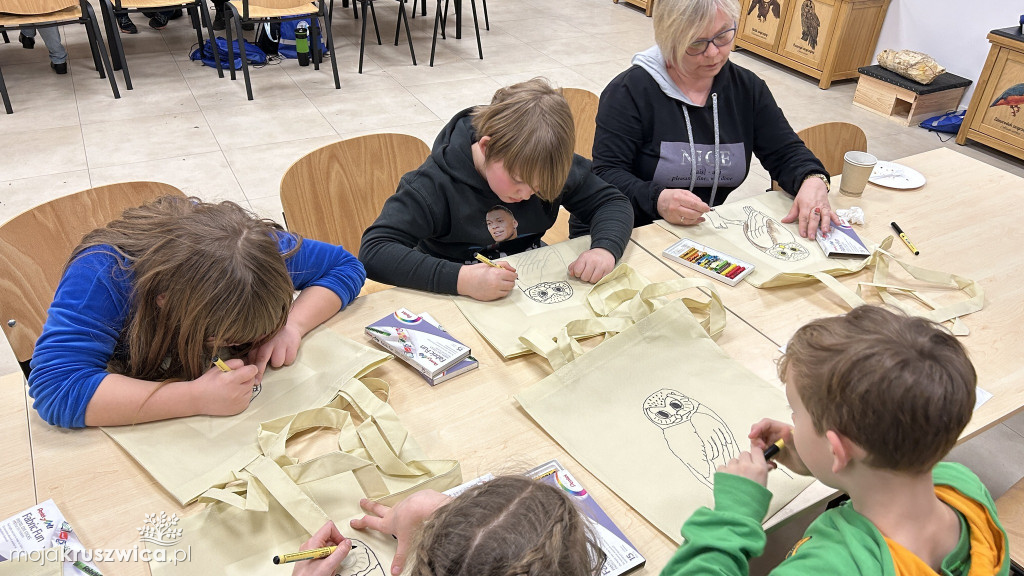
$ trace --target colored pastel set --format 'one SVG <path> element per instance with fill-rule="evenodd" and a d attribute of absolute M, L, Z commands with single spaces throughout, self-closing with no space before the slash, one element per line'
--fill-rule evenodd
<path fill-rule="evenodd" d="M 689 239 L 682 239 L 666 249 L 663 255 L 697 271 L 730 285 L 734 286 L 753 270 L 754 265 L 722 253 Z"/>

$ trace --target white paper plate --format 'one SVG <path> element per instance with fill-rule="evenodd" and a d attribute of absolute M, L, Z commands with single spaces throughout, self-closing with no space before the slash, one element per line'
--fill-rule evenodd
<path fill-rule="evenodd" d="M 898 189 L 912 189 L 920 187 L 924 185 L 926 181 L 925 177 L 920 173 L 908 167 L 892 162 L 878 161 L 871 174 L 869 181 L 873 184 L 884 187 Z"/>

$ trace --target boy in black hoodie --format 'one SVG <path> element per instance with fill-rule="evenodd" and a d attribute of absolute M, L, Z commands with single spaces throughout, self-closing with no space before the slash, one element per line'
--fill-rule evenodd
<path fill-rule="evenodd" d="M 462 111 L 453 118 L 436 139 L 430 156 L 420 168 L 403 176 L 395 194 L 385 204 L 378 219 L 364 232 L 359 254 L 369 278 L 383 283 L 440 293 L 466 295 L 483 301 L 505 297 L 515 286 L 516 270 L 503 261 L 495 268 L 475 261 L 475 253 L 494 258 L 542 246 L 541 237 L 556 221 L 560 204 L 591 227 L 591 247 L 569 265 L 568 273 L 587 282 L 596 282 L 610 272 L 621 256 L 631 232 L 633 216 L 629 201 L 623 194 L 591 173 L 589 161 L 574 154 L 574 131 L 571 112 L 563 96 L 540 78 L 497 90 L 490 104 Z M 489 230 L 487 216 L 500 206 L 508 210 L 516 227 L 514 236 L 497 242 Z"/>

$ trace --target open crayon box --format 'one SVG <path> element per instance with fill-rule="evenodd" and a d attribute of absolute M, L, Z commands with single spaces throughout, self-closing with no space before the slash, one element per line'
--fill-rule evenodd
<path fill-rule="evenodd" d="M 663 256 L 678 262 L 685 266 L 734 287 L 754 269 L 754 265 L 708 247 L 692 240 L 684 238 L 673 244 L 663 251 Z"/>

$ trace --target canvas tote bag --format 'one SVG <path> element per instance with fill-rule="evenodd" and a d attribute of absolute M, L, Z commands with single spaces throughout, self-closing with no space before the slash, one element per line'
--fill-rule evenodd
<path fill-rule="evenodd" d="M 135 425 L 103 428 L 105 432 L 142 466 L 155 480 L 183 505 L 189 503 L 211 486 L 223 481 L 231 471 L 242 469 L 261 453 L 255 435 L 260 423 L 329 403 L 348 379 L 360 377 L 392 357 L 388 353 L 356 343 L 322 326 L 306 336 L 293 365 L 280 370 L 268 369 L 260 387 L 248 408 L 238 415 L 227 417 L 197 416 Z"/>
<path fill-rule="evenodd" d="M 535 421 L 572 456 L 667 536 L 680 543 L 679 529 L 686 518 L 700 506 L 713 506 L 712 482 L 715 468 L 750 446 L 746 436 L 751 424 L 766 416 L 787 421 L 790 413 L 783 392 L 759 378 L 728 356 L 713 341 L 681 301 L 675 299 L 515 397 Z M 812 482 L 812 478 L 796 476 L 782 469 L 771 472 L 768 487 L 774 493 L 769 513 L 774 513 Z"/>
<path fill-rule="evenodd" d="M 342 386 L 337 399 L 328 406 L 307 410 L 261 424 L 256 436 L 260 454 L 229 480 L 205 492 L 199 500 L 210 504 L 198 514 L 180 520 L 181 538 L 173 546 L 190 551 L 190 561 L 173 566 L 169 563 L 150 563 L 154 576 L 206 576 L 213 574 L 228 576 L 290 574 L 292 568 L 272 565 L 272 556 L 298 550 L 300 545 L 330 518 L 356 546 L 338 571 L 341 575 L 390 576 L 390 563 L 398 545 L 390 535 L 355 531 L 348 526 L 348 520 L 364 515 L 357 503 L 363 496 L 392 506 L 414 491 L 428 488 L 443 491 L 461 483 L 461 470 L 456 460 L 428 460 L 399 421 L 392 407 L 373 393 L 387 393 L 387 384 L 378 379 L 350 379 Z M 337 449 L 301 462 L 287 453 L 289 441 L 298 434 L 318 428 L 337 430 Z"/>
<path fill-rule="evenodd" d="M 689 298 L 686 303 L 707 314 L 706 327 L 716 337 L 724 327 L 725 313 L 716 290 L 708 279 L 683 279 L 662 283 L 653 283 L 628 266 L 621 264 L 595 286 L 571 277 L 567 271 L 568 265 L 590 247 L 590 237 L 586 236 L 514 255 L 502 259 L 516 268 L 518 274 L 517 289 L 501 300 L 482 302 L 463 296 L 453 297 L 453 301 L 476 330 L 506 359 L 534 351 L 547 355 L 540 350 L 548 348 L 545 342 L 561 334 L 560 349 L 572 346 L 569 340 L 619 332 L 659 304 L 651 302 L 660 296 L 692 288 L 705 287 L 705 302 Z M 644 295 L 633 302 L 634 298 L 644 289 Z"/>
<path fill-rule="evenodd" d="M 671 281 L 652 283 L 627 265 L 621 264 L 591 288 L 586 299 L 586 307 L 591 316 L 569 322 L 554 335 L 532 327 L 520 337 L 520 342 L 532 351 L 546 358 L 555 370 L 585 353 L 575 338 L 602 333 L 608 338 L 624 330 L 672 300 L 670 296 L 687 290 L 692 297 L 698 292 L 702 298 L 682 297 L 682 302 L 690 312 L 700 313 L 703 318 L 698 324 L 714 340 L 725 328 L 725 310 L 716 288 L 710 280 L 699 278 L 679 278 Z"/>
<path fill-rule="evenodd" d="M 719 206 L 705 216 L 706 221 L 695 227 L 681 227 L 659 220 L 658 224 L 680 238 L 689 238 L 708 246 L 754 263 L 756 269 L 744 279 L 759 289 L 820 281 L 843 299 L 851 308 L 866 303 L 861 294 L 864 288 L 874 288 L 885 303 L 896 307 L 911 315 L 921 316 L 936 322 L 952 322 L 951 331 L 958 336 L 970 332 L 960 317 L 982 309 L 984 302 L 984 290 L 975 281 L 954 274 L 926 269 L 905 263 L 889 252 L 893 237 L 888 237 L 864 259 L 836 259 L 826 257 L 815 240 L 799 237 L 793 224 L 782 224 L 771 215 L 788 213 L 793 200 L 781 191 L 770 191 L 757 197 Z M 856 290 L 852 290 L 834 278 L 866 269 L 873 270 L 873 281 L 858 283 Z M 892 264 L 898 265 L 912 277 L 915 287 L 893 285 L 890 269 Z M 962 292 L 959 301 L 936 303 L 921 292 L 926 289 L 930 292 Z M 908 300 L 916 301 L 916 305 L 907 304 Z"/>

